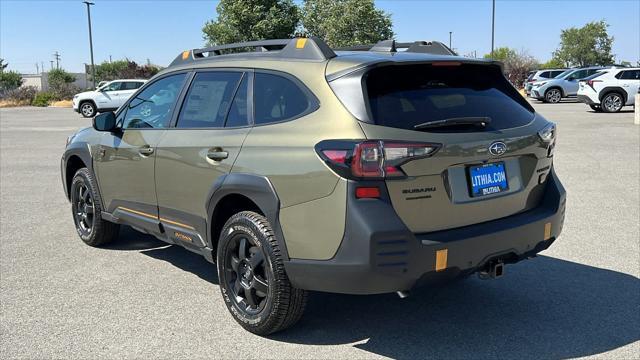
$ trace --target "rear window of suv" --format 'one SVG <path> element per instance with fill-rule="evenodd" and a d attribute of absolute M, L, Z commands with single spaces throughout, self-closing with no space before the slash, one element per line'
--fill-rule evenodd
<path fill-rule="evenodd" d="M 499 67 L 492 65 L 464 64 L 456 66 L 436 66 L 420 64 L 416 65 L 384 66 L 371 70 L 366 76 L 366 87 L 371 117 L 376 124 L 389 127 L 413 130 L 415 125 L 427 122 L 455 118 L 487 117 L 492 120 L 485 128 L 465 126 L 453 130 L 491 131 L 524 126 L 533 120 L 534 110 L 503 76 Z M 451 127 L 422 129 L 421 131 L 452 131 Z"/>

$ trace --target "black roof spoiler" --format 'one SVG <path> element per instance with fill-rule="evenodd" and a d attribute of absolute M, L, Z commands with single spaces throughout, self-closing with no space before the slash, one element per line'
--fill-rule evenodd
<path fill-rule="evenodd" d="M 186 50 L 176 57 L 169 66 L 173 66 L 196 62 L 201 59 L 222 56 L 240 54 L 251 56 L 268 56 L 287 59 L 325 61 L 336 56 L 335 52 L 321 39 L 316 37 L 299 37 L 291 39 L 276 39 L 236 43 L 210 47 L 200 49 Z"/>
<path fill-rule="evenodd" d="M 361 51 L 384 52 L 389 52 L 393 53 L 398 52 L 398 49 L 406 49 L 406 52 L 413 53 L 420 53 L 440 55 L 448 55 L 457 56 L 457 54 L 451 49 L 442 43 L 437 41 L 426 41 L 404 42 L 397 42 L 394 40 L 384 40 L 375 44 L 351 46 L 349 47 L 344 47 L 333 49 L 339 51 Z"/>

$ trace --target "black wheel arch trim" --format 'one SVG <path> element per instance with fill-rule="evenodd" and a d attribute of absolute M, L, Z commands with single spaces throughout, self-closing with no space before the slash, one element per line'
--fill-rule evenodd
<path fill-rule="evenodd" d="M 72 179 L 67 178 L 67 170 L 69 161 L 73 156 L 78 157 L 96 180 L 97 192 L 102 204 L 102 198 L 97 179 L 93 166 L 93 160 L 90 149 L 90 145 L 85 142 L 71 142 L 66 148 L 61 161 L 61 173 L 63 186 L 66 197 L 70 202 L 70 193 L 69 195 L 70 184 Z"/>
<path fill-rule="evenodd" d="M 287 250 L 279 220 L 280 201 L 273 186 L 267 177 L 258 175 L 242 173 L 231 173 L 220 176 L 212 185 L 207 196 L 206 208 L 207 212 L 207 232 L 206 237 L 207 247 L 215 251 L 217 240 L 212 238 L 212 232 L 215 220 L 214 218 L 214 211 L 222 199 L 229 195 L 242 195 L 255 203 L 269 222 L 273 229 L 284 261 L 289 259 Z"/>
<path fill-rule="evenodd" d="M 599 98 L 600 102 L 602 102 L 604 98 L 604 97 L 613 92 L 617 93 L 622 96 L 623 102 L 623 107 L 625 103 L 626 105 L 627 99 L 627 92 L 623 89 L 621 87 L 615 86 L 609 86 L 604 88 L 600 91 Z"/>

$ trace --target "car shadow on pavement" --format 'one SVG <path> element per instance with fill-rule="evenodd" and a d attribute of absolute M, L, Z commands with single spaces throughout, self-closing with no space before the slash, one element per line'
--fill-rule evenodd
<path fill-rule="evenodd" d="M 599 354 L 640 340 L 640 279 L 627 274 L 539 255 L 536 259 L 505 267 L 505 277 L 495 280 L 480 280 L 475 277 L 436 288 L 427 287 L 414 290 L 408 298 L 402 300 L 395 294 L 356 296 L 315 292 L 311 294 L 306 312 L 301 321 L 291 329 L 269 336 L 272 340 L 290 343 L 316 345 L 340 345 L 349 344 L 374 354 L 397 358 L 545 358 L 557 359 Z M 169 245 L 149 235 L 143 235 L 127 227 L 123 227 L 118 241 L 106 248 L 116 250 L 134 250 L 159 260 L 166 261 L 211 283 L 218 284 L 215 267 L 201 256 L 176 245 Z"/>
<path fill-rule="evenodd" d="M 396 358 L 561 358 L 585 356 L 602 353 L 640 340 L 640 279 L 630 275 L 544 256 L 508 267 L 503 278 L 484 281 L 474 277 L 439 288 L 423 288 L 412 292 L 410 297 L 402 300 L 394 294 L 370 296 L 354 296 L 320 293 L 313 293 L 302 321 L 290 330 L 270 336 L 274 340 L 290 343 L 320 345 L 352 344 L 358 348 L 375 354 Z"/>
<path fill-rule="evenodd" d="M 215 266 L 200 255 L 187 250 L 181 246 L 168 244 L 155 238 L 154 236 L 141 233 L 127 226 L 121 226 L 120 233 L 118 239 L 114 242 L 104 247 L 105 249 L 127 251 L 138 251 L 143 254 L 159 260 L 167 261 L 178 268 L 196 275 L 205 281 L 218 285 L 218 279 Z"/>

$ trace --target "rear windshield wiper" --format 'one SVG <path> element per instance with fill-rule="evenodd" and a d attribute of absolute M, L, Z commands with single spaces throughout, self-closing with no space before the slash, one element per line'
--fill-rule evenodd
<path fill-rule="evenodd" d="M 473 125 L 480 126 L 484 127 L 490 123 L 491 123 L 491 118 L 487 117 L 458 117 L 452 118 L 430 121 L 415 125 L 413 129 L 421 129 L 442 127 L 462 125 Z"/>

